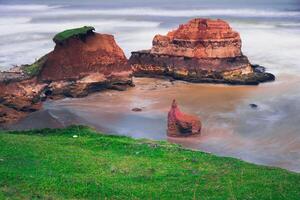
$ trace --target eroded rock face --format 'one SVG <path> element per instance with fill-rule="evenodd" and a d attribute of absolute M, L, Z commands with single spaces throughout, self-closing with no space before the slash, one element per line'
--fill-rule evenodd
<path fill-rule="evenodd" d="M 38 110 L 41 106 L 41 102 L 48 98 L 77 97 L 85 96 L 93 92 L 105 89 L 112 89 L 123 90 L 132 85 L 132 74 L 130 66 L 121 48 L 116 43 L 112 35 L 93 33 L 89 32 L 85 37 L 72 37 L 63 42 L 56 45 L 53 51 L 43 57 L 43 61 L 41 65 L 38 73 L 33 76 L 26 75 L 22 67 L 16 72 L 13 71 L 4 73 L 0 73 L 0 114 L 1 118 L 0 123 L 6 123 L 13 122 L 24 116 L 28 113 Z"/>
<path fill-rule="evenodd" d="M 224 58 L 237 57 L 242 55 L 241 50 L 241 40 L 239 34 L 231 29 L 231 27 L 225 21 L 221 20 L 193 19 L 186 24 L 180 25 L 178 29 L 170 32 L 165 36 L 160 35 L 156 35 L 153 40 L 153 46 L 151 50 L 151 54 L 161 54 L 177 56 L 182 56 L 192 58 Z"/>
<path fill-rule="evenodd" d="M 255 71 L 253 66 L 250 63 L 247 57 L 242 54 L 241 49 L 241 40 L 239 34 L 233 30 L 225 21 L 221 20 L 199 19 L 193 19 L 186 24 L 180 25 L 178 29 L 170 32 L 165 36 L 161 35 L 156 35 L 153 40 L 153 45 L 151 49 L 143 51 L 133 52 L 130 60 L 135 76 L 153 76 L 162 75 L 192 82 L 209 82 L 218 83 L 241 84 L 257 84 L 266 81 L 274 80 L 274 76 L 268 73 Z"/>
<path fill-rule="evenodd" d="M 201 133 L 201 123 L 199 118 L 195 116 L 189 115 L 186 114 L 181 112 L 175 100 L 173 100 L 171 108 L 168 114 L 168 124 L 167 135 L 173 137 L 184 137 L 194 135 L 200 135 Z"/>
<path fill-rule="evenodd" d="M 58 44 L 56 45 L 54 50 L 49 55 L 44 67 L 39 76 L 39 81 L 49 81 L 72 80 L 77 80 L 93 73 L 103 74 L 106 79 L 112 77 L 116 74 L 127 72 L 129 76 L 131 71 L 123 51 L 116 43 L 112 35 L 94 33 L 87 36 L 83 41 L 76 38 L 71 38 L 63 43 L 62 45 Z"/>
<path fill-rule="evenodd" d="M 5 82 L 0 82 L 0 119 L 1 117 L 0 124 L 3 123 L 11 122 L 15 121 L 24 116 L 28 113 L 38 110 L 41 106 L 40 102 L 43 91 L 47 86 L 46 84 L 37 83 L 36 78 L 35 78 L 25 80 L 9 82 L 3 81 Z"/>

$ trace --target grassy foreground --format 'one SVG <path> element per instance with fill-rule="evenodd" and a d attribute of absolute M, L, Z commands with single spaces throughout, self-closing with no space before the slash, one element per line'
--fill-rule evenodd
<path fill-rule="evenodd" d="M 300 199 L 300 174 L 290 172 L 276 168 L 264 167 L 251 164 L 232 158 L 218 157 L 210 154 L 183 149 L 178 146 L 163 142 L 155 142 L 148 140 L 136 140 L 126 137 L 101 135 L 88 127 L 74 126 L 66 129 L 48 129 L 24 132 L 0 132 L 0 199 L 202 199 L 256 199 L 260 200 L 269 199 Z"/>

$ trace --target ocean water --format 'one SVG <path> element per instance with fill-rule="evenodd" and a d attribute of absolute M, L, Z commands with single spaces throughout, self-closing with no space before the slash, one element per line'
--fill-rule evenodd
<path fill-rule="evenodd" d="M 104 1 L 54 0 L 29 0 L 25 2 L 20 0 L 0 0 L 0 70 L 4 70 L 16 65 L 30 63 L 53 49 L 54 45 L 51 39 L 57 32 L 70 28 L 87 25 L 95 26 L 97 32 L 113 34 L 128 58 L 132 51 L 150 48 L 154 34 L 164 34 L 190 19 L 197 17 L 226 19 L 233 28 L 239 32 L 243 42 L 242 50 L 249 58 L 251 62 L 263 65 L 277 77 L 277 81 L 256 86 L 235 86 L 200 84 L 177 82 L 173 84 L 163 80 L 149 79 L 136 79 L 137 86 L 125 92 L 108 91 L 92 95 L 83 99 L 66 99 L 58 101 L 48 101 L 42 110 L 31 115 L 11 127 L 21 129 L 27 128 L 60 127 L 75 123 L 87 124 L 110 133 L 155 139 L 165 139 L 182 144 L 187 147 L 215 153 L 219 155 L 232 156 L 256 163 L 280 167 L 300 172 L 300 25 L 300 2 L 296 0 L 239 1 L 231 0 L 191 0 L 181 1 L 153 0 L 149 1 L 129 0 Z M 184 111 L 198 115 L 202 120 L 204 126 L 202 137 L 195 139 L 172 139 L 166 137 L 166 117 L 172 98 L 176 98 Z M 143 111 L 139 113 L 130 112 L 133 107 L 142 107 Z M 257 110 L 249 107 L 250 102 L 258 105 Z"/>
<path fill-rule="evenodd" d="M 51 40 L 56 33 L 67 29 L 87 25 L 95 26 L 97 32 L 114 34 L 118 43 L 129 57 L 131 51 L 150 48 L 152 40 L 155 34 L 163 34 L 194 17 L 221 18 L 229 21 L 234 28 L 241 33 L 244 45 L 243 50 L 254 62 L 267 62 L 274 59 L 268 53 L 278 54 L 292 58 L 298 53 L 300 20 L 300 4 L 298 0 L 253 1 L 249 2 L 245 1 L 224 0 L 204 1 L 195 0 L 179 1 L 156 0 L 146 1 L 131 0 L 97 1 L 90 0 L 86 1 L 70 0 L 45 0 L 41 1 L 33 0 L 22 1 L 18 0 L 0 0 L 0 70 L 7 69 L 13 66 L 32 62 L 53 49 L 54 44 Z M 276 44 L 277 49 L 269 50 Z M 288 47 L 288 52 L 280 49 Z M 289 68 L 293 67 L 288 62 Z M 267 61 L 264 57 L 269 57 Z M 265 56 L 259 54 L 268 54 Z"/>

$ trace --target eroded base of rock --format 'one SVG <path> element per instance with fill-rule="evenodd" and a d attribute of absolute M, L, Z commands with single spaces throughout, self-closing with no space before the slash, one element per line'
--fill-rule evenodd
<path fill-rule="evenodd" d="M 166 76 L 174 79 L 197 83 L 219 83 L 237 85 L 257 85 L 261 83 L 275 80 L 275 76 L 260 69 L 264 67 L 254 65 L 250 65 L 247 56 L 241 56 L 233 58 L 194 58 L 178 56 L 151 54 L 150 51 L 140 51 L 138 52 L 133 52 L 130 60 L 135 76 L 156 77 Z"/>

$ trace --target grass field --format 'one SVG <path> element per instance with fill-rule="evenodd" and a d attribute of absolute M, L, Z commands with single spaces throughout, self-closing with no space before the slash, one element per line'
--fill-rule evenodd
<path fill-rule="evenodd" d="M 259 166 L 231 158 L 219 157 L 210 154 L 183 149 L 179 146 L 170 144 L 166 142 L 156 142 L 148 140 L 136 140 L 126 137 L 102 135 L 87 127 L 75 126 L 65 129 L 48 129 L 24 132 L 0 132 L 0 199 L 143 199 L 223 199 L 252 199 L 262 200 L 267 199 L 300 200 L 300 174 L 277 168 Z"/>

